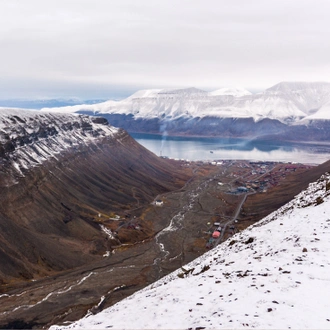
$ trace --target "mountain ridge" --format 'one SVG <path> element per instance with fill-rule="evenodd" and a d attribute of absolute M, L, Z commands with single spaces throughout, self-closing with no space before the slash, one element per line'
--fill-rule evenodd
<path fill-rule="evenodd" d="M 116 126 L 122 127 L 130 132 L 162 134 L 161 128 L 165 124 L 173 127 L 166 132 L 171 135 L 192 135 L 230 137 L 255 137 L 255 133 L 263 120 L 263 131 L 260 135 L 275 139 L 303 141 L 324 141 L 330 138 L 330 114 L 328 110 L 330 102 L 330 83 L 282 82 L 260 93 L 252 94 L 239 90 L 227 89 L 223 92 L 215 91 L 216 95 L 192 88 L 167 91 L 168 90 L 145 90 L 136 92 L 132 96 L 120 101 L 107 101 L 99 104 L 47 109 L 43 111 L 75 112 L 103 116 Z M 283 126 L 277 132 L 272 129 L 274 125 Z M 240 128 L 245 125 L 246 129 L 240 132 Z M 272 125 L 264 125 L 266 121 Z M 307 133 L 303 133 L 307 126 Z"/>
<path fill-rule="evenodd" d="M 165 160 L 156 156 L 140 145 L 123 130 L 111 126 L 105 118 L 73 114 L 60 114 L 26 110 L 0 110 L 0 233 L 0 256 L 0 284 L 30 280 L 79 266 L 103 258 L 103 254 L 111 250 L 111 245 L 116 244 L 115 240 L 105 239 L 108 235 L 101 225 L 103 216 L 148 204 L 158 194 L 181 186 L 189 176 L 179 171 Z M 140 239 L 150 234 L 146 228 L 145 232 L 138 232 L 135 239 Z"/>
<path fill-rule="evenodd" d="M 294 116 L 299 119 L 304 117 L 309 114 L 309 111 L 315 111 L 314 107 L 319 107 L 330 99 L 329 93 L 330 89 L 330 83 L 325 83 L 317 82 L 313 83 L 297 82 L 282 82 L 267 89 L 263 92 L 253 94 L 243 89 L 233 88 L 224 88 L 212 92 L 208 92 L 193 88 L 172 90 L 156 89 L 138 91 L 126 99 L 119 101 L 114 101 L 110 100 L 102 103 L 90 105 L 80 105 L 69 107 L 46 109 L 52 111 L 75 112 L 83 110 L 89 110 L 105 114 L 124 113 L 127 115 L 132 114 L 137 115 L 134 111 L 135 106 L 146 107 L 148 109 L 139 109 L 138 117 L 145 117 L 152 116 L 152 111 L 155 117 L 159 116 L 159 107 L 165 107 L 163 113 L 172 119 L 176 118 L 169 109 L 176 107 L 179 111 L 177 116 L 186 115 L 190 118 L 200 116 L 198 117 L 213 116 L 218 117 L 241 118 L 250 117 L 259 120 L 262 118 L 276 119 L 285 122 L 286 119 Z M 200 108 L 199 102 L 205 103 L 201 106 L 208 109 L 203 112 L 197 113 L 194 108 Z M 147 99 L 155 99 L 159 102 L 169 102 L 169 104 L 164 103 L 160 104 L 156 102 L 152 103 Z M 175 100 L 170 102 L 168 98 L 170 94 Z M 144 105 L 141 103 L 144 98 L 148 103 Z M 180 101 L 186 102 L 180 105 L 175 104 Z M 193 99 L 195 103 L 189 103 L 189 99 Z M 140 104 L 134 104 L 134 102 L 140 102 Z"/>
<path fill-rule="evenodd" d="M 106 119 L 99 117 L 89 117 L 84 115 L 68 114 L 54 114 L 30 110 L 14 109 L 2 109 L 0 112 L 0 155 L 4 161 L 18 172 L 18 175 L 24 176 L 23 172 L 30 168 L 41 164 L 51 158 L 56 158 L 56 155 L 69 148 L 74 148 L 83 145 L 88 145 L 98 138 L 114 137 L 120 130 L 109 125 Z M 70 138 L 67 137 L 70 132 Z"/>

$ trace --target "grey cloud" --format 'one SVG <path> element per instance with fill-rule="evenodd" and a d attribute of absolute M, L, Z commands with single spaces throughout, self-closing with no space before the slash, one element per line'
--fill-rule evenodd
<path fill-rule="evenodd" d="M 131 1 L 125 0 L 80 0 L 16 1 L 0 1 L 0 75 L 3 81 L 26 81 L 33 80 L 47 82 L 50 93 L 59 89 L 60 82 L 73 93 L 79 93 L 79 87 L 84 86 L 84 94 L 90 85 L 92 91 L 96 85 L 126 88 L 195 86 L 201 88 L 210 89 L 228 85 L 242 85 L 246 87 L 266 87 L 283 80 L 326 80 L 330 72 L 330 46 L 328 42 L 330 30 L 328 17 L 330 2 L 321 0 L 311 1 L 305 0 L 277 1 L 253 0 L 249 1 L 195 0 L 166 1 L 150 0 Z M 35 94 L 40 87 L 46 94 L 45 85 L 35 83 Z M 7 83 L 10 93 L 15 94 L 15 84 Z M 18 96 L 24 94 L 23 84 L 17 91 Z"/>

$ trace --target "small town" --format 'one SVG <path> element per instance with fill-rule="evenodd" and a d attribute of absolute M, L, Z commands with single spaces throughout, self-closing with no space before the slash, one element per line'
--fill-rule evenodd
<path fill-rule="evenodd" d="M 187 190 L 181 189 L 180 194 L 171 192 L 159 196 L 151 203 L 151 207 L 142 217 L 139 213 L 139 209 L 114 215 L 110 217 L 102 216 L 96 220 L 104 225 L 111 233 L 109 237 L 113 243 L 112 249 L 120 249 L 143 239 L 146 235 L 149 221 L 147 220 L 151 214 L 155 213 L 162 218 L 162 222 L 168 222 L 168 215 L 177 210 L 181 215 L 176 221 L 182 222 L 178 227 L 184 223 L 188 229 L 190 225 L 186 218 L 194 218 L 199 214 L 199 219 L 203 219 L 200 228 L 198 237 L 194 237 L 195 250 L 204 245 L 204 250 L 213 248 L 242 229 L 245 225 L 242 220 L 244 213 L 242 211 L 244 203 L 249 196 L 265 194 L 270 190 L 277 187 L 281 182 L 285 181 L 287 176 L 302 172 L 312 167 L 311 165 L 292 163 L 262 161 L 258 162 L 241 160 L 219 160 L 210 162 L 202 161 L 196 162 L 174 159 L 180 166 L 191 170 L 195 175 Z M 199 181 L 199 172 L 205 173 L 205 171 L 210 173 L 206 180 Z M 208 196 L 207 204 L 203 197 Z M 194 191 L 189 191 L 194 184 Z M 196 210 L 197 205 L 203 210 Z M 207 208 L 208 216 L 204 216 Z M 183 214 L 181 209 L 185 210 Z"/>

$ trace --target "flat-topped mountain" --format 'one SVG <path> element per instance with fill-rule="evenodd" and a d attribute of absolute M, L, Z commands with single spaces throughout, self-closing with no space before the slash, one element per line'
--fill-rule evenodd
<path fill-rule="evenodd" d="M 113 125 L 125 128 L 130 132 L 161 133 L 165 127 L 168 134 L 179 135 L 213 136 L 232 137 L 248 137 L 253 138 L 266 137 L 289 140 L 325 141 L 329 138 L 330 112 L 330 84 L 319 82 L 312 83 L 298 82 L 282 82 L 262 92 L 255 94 L 240 88 L 224 88 L 212 92 L 208 92 L 194 88 L 171 90 L 162 90 L 158 89 L 138 91 L 126 99 L 119 101 L 107 101 L 102 103 L 90 105 L 80 105 L 51 109 L 51 111 L 86 113 L 94 115 L 100 114 L 108 119 Z"/>
<path fill-rule="evenodd" d="M 60 114 L 14 109 L 1 109 L 0 115 L 0 285 L 19 280 L 32 280 L 59 271 L 69 269 L 100 259 L 111 250 L 111 245 L 118 244 L 104 223 L 109 217 L 119 215 L 125 218 L 125 212 L 147 204 L 160 193 L 179 188 L 188 177 L 170 164 L 167 160 L 159 158 L 134 141 L 124 130 L 112 127 L 104 118 L 73 114 Z M 149 236 L 152 223 L 136 233 L 136 241 Z"/>

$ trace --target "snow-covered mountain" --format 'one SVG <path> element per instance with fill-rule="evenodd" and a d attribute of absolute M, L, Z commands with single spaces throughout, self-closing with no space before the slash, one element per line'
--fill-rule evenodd
<path fill-rule="evenodd" d="M 330 268 L 330 175 L 327 173 L 283 207 L 247 229 L 237 234 L 201 257 L 155 283 L 96 315 L 89 314 L 84 318 L 65 327 L 52 326 L 51 329 L 219 329 L 242 329 L 247 328 L 270 329 L 330 329 L 330 303 L 328 297 L 330 290 L 329 272 Z"/>
<path fill-rule="evenodd" d="M 119 114 L 132 115 L 136 118 L 150 119 L 155 118 L 165 118 L 173 120 L 181 117 L 192 118 L 214 117 L 219 118 L 252 118 L 256 121 L 267 118 L 278 120 L 284 123 L 291 123 L 315 113 L 325 104 L 330 101 L 330 83 L 298 83 L 282 82 L 258 94 L 253 94 L 244 89 L 232 88 L 223 88 L 210 93 L 194 88 L 171 90 L 158 90 L 160 89 L 138 91 L 126 99 L 119 101 L 111 101 L 90 105 L 81 105 L 58 108 L 52 108 L 51 111 L 71 112 L 88 111 L 104 114 Z M 324 119 L 330 119 L 330 114 L 322 112 Z"/>
<path fill-rule="evenodd" d="M 116 126 L 122 127 L 130 132 L 161 133 L 165 126 L 168 134 L 177 135 L 198 135 L 232 137 L 245 137 L 254 138 L 262 136 L 291 140 L 309 140 L 324 141 L 329 139 L 330 111 L 328 111 L 330 100 L 330 83 L 282 82 L 260 93 L 252 94 L 246 90 L 237 88 L 224 88 L 212 92 L 208 92 L 194 88 L 171 90 L 142 90 L 121 101 L 114 101 L 110 100 L 102 103 L 90 105 L 79 105 L 59 108 L 43 109 L 48 111 L 63 112 L 75 112 L 93 115 L 101 115 L 107 118 L 109 122 Z M 305 130 L 306 124 L 309 129 Z"/>
<path fill-rule="evenodd" d="M 247 95 L 252 95 L 252 93 L 247 90 L 243 88 L 222 88 L 208 93 L 212 96 L 225 95 L 229 95 L 239 97 Z"/>

